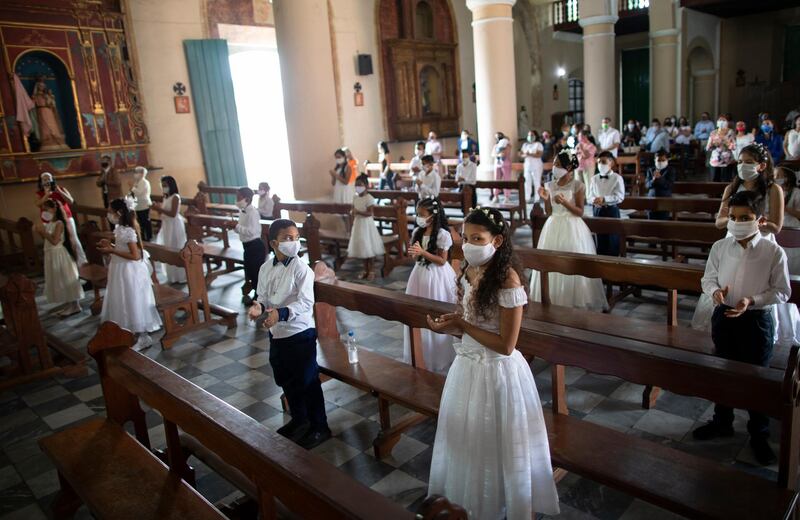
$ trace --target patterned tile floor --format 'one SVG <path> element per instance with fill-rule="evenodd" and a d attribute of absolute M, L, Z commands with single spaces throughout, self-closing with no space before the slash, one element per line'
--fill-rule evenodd
<path fill-rule="evenodd" d="M 102 392 L 92 363 L 89 376 L 79 379 L 52 379 L 29 384 L 0 395 L 0 520 L 50 518 L 49 506 L 58 487 L 55 469 L 36 445 L 39 438 L 105 413 Z M 647 411 L 638 406 L 642 387 L 613 378 L 567 368 L 569 391 L 568 405 L 573 415 L 628 433 L 742 468 L 775 480 L 777 467 L 762 468 L 755 466 L 747 442 L 744 415 L 738 411 L 735 438 L 699 444 L 692 440 L 690 431 L 711 417 L 713 405 L 705 400 L 663 393 L 654 409 Z M 405 434 L 389 460 L 377 461 L 369 448 L 378 428 L 375 399 L 333 379 L 323 384 L 333 438 L 314 450 L 324 458 L 358 480 L 413 511 L 425 495 L 435 429 L 434 421 L 422 423 Z M 218 328 L 186 336 L 168 352 L 154 346 L 146 354 L 274 430 L 289 419 L 280 411 L 280 389 L 276 386 L 267 359 L 265 334 L 246 322 L 242 312 L 237 329 Z M 558 484 L 562 511 L 557 519 L 658 520 L 678 517 L 625 494 L 571 474 Z M 402 359 L 402 325 L 339 309 L 340 331 L 353 329 L 360 344 L 388 356 Z M 42 296 L 37 298 L 45 328 L 84 350 L 99 321 L 87 312 L 64 320 L 52 316 Z M 642 298 L 629 298 L 617 305 L 613 313 L 663 323 L 664 295 L 645 292 Z M 199 491 L 212 501 L 227 503 L 240 496 L 240 492 L 196 460 Z M 218 279 L 211 292 L 212 301 L 239 309 L 239 278 L 232 275 Z M 532 367 L 543 403 L 550 405 L 549 372 L 546 364 L 535 362 Z M 375 284 L 393 290 L 404 290 L 409 268 L 397 268 L 388 279 L 377 279 Z M 148 415 L 152 445 L 165 445 L 159 416 L 151 410 Z M 695 298 L 685 297 L 680 299 L 680 318 L 685 326 L 690 321 Z M 349 261 L 340 272 L 340 279 L 353 279 L 361 266 Z M 514 240 L 520 245 L 530 245 L 530 229 L 519 229 Z M 82 509 L 78 518 L 90 518 L 88 510 Z M 399 416 L 404 410 L 392 409 Z"/>

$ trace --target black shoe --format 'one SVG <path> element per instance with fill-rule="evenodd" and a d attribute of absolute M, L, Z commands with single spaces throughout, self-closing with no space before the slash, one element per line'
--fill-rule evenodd
<path fill-rule="evenodd" d="M 293 419 L 288 423 L 277 430 L 277 433 L 295 442 L 306 433 L 309 423 L 308 421 L 297 421 Z"/>
<path fill-rule="evenodd" d="M 251 306 L 253 303 L 253 299 L 248 295 L 243 295 L 242 299 L 242 303 L 246 306 Z"/>
<path fill-rule="evenodd" d="M 93 289 L 93 285 L 91 281 L 86 281 L 82 286 L 83 290 L 89 292 L 87 291 L 91 291 Z"/>
<path fill-rule="evenodd" d="M 323 429 L 325 430 L 311 429 L 301 438 L 296 442 L 305 449 L 310 450 L 321 444 L 331 438 L 332 434 L 329 428 Z"/>
<path fill-rule="evenodd" d="M 776 457 L 772 449 L 769 445 L 766 438 L 762 437 L 751 437 L 750 445 L 756 460 L 763 466 L 767 466 L 772 464 L 776 461 Z"/>
<path fill-rule="evenodd" d="M 719 425 L 713 422 L 709 422 L 709 423 L 694 430 L 692 433 L 693 438 L 697 440 L 710 440 L 719 437 L 732 437 L 734 433 L 733 427 L 729 425 L 725 426 Z"/>

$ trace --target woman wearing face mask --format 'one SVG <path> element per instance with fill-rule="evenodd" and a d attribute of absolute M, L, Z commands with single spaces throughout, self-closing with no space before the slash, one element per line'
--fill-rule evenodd
<path fill-rule="evenodd" d="M 640 141 L 642 137 L 641 132 L 633 119 L 628 121 L 625 129 L 624 129 L 622 141 L 623 143 L 623 147 L 628 148 L 638 146 Z"/>
<path fill-rule="evenodd" d="M 496 144 L 493 149 L 492 153 L 495 163 L 495 180 L 500 181 L 511 180 L 511 148 L 509 139 L 501 132 L 497 132 L 495 136 L 496 140 Z M 510 194 L 510 190 L 506 189 L 504 191 L 504 199 L 508 202 Z M 493 190 L 491 200 L 494 200 L 499 194 L 499 190 Z"/>
<path fill-rule="evenodd" d="M 142 234 L 143 240 L 149 242 L 152 238 L 152 226 L 150 218 L 150 207 L 152 206 L 150 181 L 146 178 L 148 172 L 146 168 L 138 166 L 134 169 L 133 183 L 130 190 L 130 194 L 136 201 L 135 209 L 138 221 Z"/>
<path fill-rule="evenodd" d="M 395 175 L 391 168 L 391 156 L 387 142 L 381 141 L 377 144 L 378 148 L 378 161 L 381 166 L 380 180 L 379 189 L 383 190 L 384 189 L 395 190 Z"/>
<path fill-rule="evenodd" d="M 177 249 L 182 249 L 186 243 L 185 221 L 180 213 L 181 199 L 175 179 L 170 176 L 163 176 L 161 182 L 163 197 L 163 204 L 153 203 L 151 208 L 162 216 L 161 227 L 155 241 L 158 244 Z M 186 274 L 184 268 L 166 264 L 165 269 L 167 279 L 169 283 L 186 283 Z"/>
<path fill-rule="evenodd" d="M 456 273 L 448 262 L 448 255 L 453 242 L 444 209 L 437 199 L 423 199 L 417 204 L 416 228 L 413 233 L 408 253 L 415 261 L 406 289 L 406 294 L 448 303 L 457 303 L 456 279 Z M 423 329 L 421 333 L 422 356 L 425 368 L 445 375 L 455 357 L 452 336 L 439 334 Z M 404 362 L 412 363 L 411 331 L 408 327 L 404 327 Z M 423 366 L 418 358 L 416 367 Z"/>
<path fill-rule="evenodd" d="M 581 253 L 593 255 L 597 254 L 594 240 L 588 227 L 582 219 L 586 195 L 585 186 L 573 176 L 578 164 L 577 158 L 563 151 L 556 158 L 553 165 L 553 179 L 540 189 L 540 196 L 545 202 L 545 209 L 549 216 L 541 232 L 537 246 L 538 249 Z M 548 279 L 551 304 L 602 311 L 608 306 L 602 280 L 554 273 L 550 273 Z M 531 281 L 531 296 L 534 301 L 541 301 L 541 274 L 534 270 Z"/>
<path fill-rule="evenodd" d="M 595 155 L 597 151 L 597 147 L 590 141 L 590 134 L 582 130 L 578 136 L 578 144 L 576 148 L 576 153 L 579 163 L 578 169 L 576 173 L 578 178 L 585 186 L 589 186 L 592 178 L 594 176 L 596 164 L 595 159 Z"/>
<path fill-rule="evenodd" d="M 710 159 L 709 163 L 712 168 L 714 182 L 730 182 L 734 176 L 735 162 L 734 154 L 735 146 L 735 141 L 733 132 L 728 126 L 728 120 L 724 115 L 720 115 L 717 121 L 717 128 L 711 132 L 707 141 L 706 150 L 710 152 Z"/>
<path fill-rule="evenodd" d="M 361 175 L 357 178 L 355 187 L 356 195 L 352 202 L 353 221 L 348 248 L 348 258 L 364 260 L 364 271 L 359 275 L 359 279 L 374 280 L 373 264 L 375 257 L 383 255 L 385 251 L 384 243 L 376 226 L 373 216 L 374 208 L 376 201 L 367 191 L 369 182 L 367 175 Z"/>
<path fill-rule="evenodd" d="M 83 248 L 78 236 L 76 225 L 70 207 L 74 203 L 74 199 L 69 191 L 58 184 L 52 174 L 48 172 L 43 172 L 39 178 L 35 204 L 41 209 L 45 201 L 50 200 L 57 202 L 60 206 L 65 218 L 66 228 L 65 235 L 70 244 L 72 251 L 74 252 L 76 261 L 79 267 L 87 262 L 86 256 Z"/>
<path fill-rule="evenodd" d="M 756 142 L 765 146 L 768 150 L 774 163 L 780 163 L 783 158 L 783 137 L 778 133 L 774 131 L 774 125 L 772 119 L 766 118 L 761 122 L 760 130 L 756 136 Z"/>
<path fill-rule="evenodd" d="M 456 357 L 448 373 L 441 400 L 431 463 L 428 493 L 442 495 L 465 508 L 471 519 L 490 519 L 529 520 L 537 514 L 556 515 L 560 511 L 551 468 L 548 440 L 540 402 L 530 367 L 516 348 L 525 306 L 528 300 L 522 279 L 522 269 L 515 265 L 509 227 L 498 210 L 478 208 L 469 213 L 464 222 L 462 249 L 466 263 L 460 283 L 463 290 L 462 311 L 428 319 L 428 325 L 434 332 L 462 335 L 461 341 L 455 343 Z"/>
<path fill-rule="evenodd" d="M 519 155 L 524 161 L 525 196 L 528 203 L 532 199 L 537 203 L 539 198 L 538 191 L 541 185 L 543 167 L 542 156 L 544 152 L 543 146 L 536 131 L 532 130 L 527 133 L 527 141 L 523 144 Z"/>
<path fill-rule="evenodd" d="M 335 159 L 335 167 L 328 172 L 331 177 L 331 183 L 334 187 L 333 192 L 333 202 L 341 204 L 351 204 L 355 194 L 354 185 L 350 181 L 352 173 L 350 166 L 347 162 L 345 150 L 341 149 L 337 149 L 334 155 Z"/>
<path fill-rule="evenodd" d="M 733 194 L 743 191 L 753 191 L 764 199 L 764 217 L 758 223 L 758 229 L 767 240 L 775 241 L 775 235 L 779 233 L 784 223 L 784 196 L 782 188 L 774 181 L 774 165 L 770 154 L 766 147 L 757 142 L 746 147 L 741 151 L 737 167 L 737 176 L 725 190 L 716 222 L 718 229 L 730 229 L 728 217 L 729 212 L 728 201 Z M 776 305 L 776 344 L 790 346 L 800 342 L 800 317 L 794 304 L 788 303 Z M 692 321 L 692 327 L 701 330 L 709 330 L 713 304 L 706 295 L 700 297 Z"/>
<path fill-rule="evenodd" d="M 69 316 L 81 312 L 80 300 L 85 296 L 79 278 L 78 268 L 75 259 L 75 253 L 69 241 L 64 239 L 67 233 L 67 224 L 64 210 L 60 203 L 52 199 L 48 199 L 43 202 L 41 209 L 41 222 L 36 223 L 35 230 L 44 240 L 44 272 L 45 284 L 44 293 L 49 304 L 66 304 L 57 314 L 62 317 Z"/>
<path fill-rule="evenodd" d="M 792 127 L 786 134 L 784 142 L 784 149 L 786 160 L 796 161 L 800 160 L 800 116 L 796 116 L 793 121 Z"/>
<path fill-rule="evenodd" d="M 735 148 L 734 157 L 737 161 L 742 150 L 747 146 L 753 143 L 755 139 L 754 133 L 746 131 L 746 125 L 744 121 L 738 121 L 736 125 Z"/>

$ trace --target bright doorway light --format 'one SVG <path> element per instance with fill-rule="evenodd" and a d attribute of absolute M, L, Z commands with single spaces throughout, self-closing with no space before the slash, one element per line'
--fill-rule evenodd
<path fill-rule="evenodd" d="M 277 48 L 259 47 L 251 50 L 233 51 L 229 56 L 245 163 L 248 186 L 255 189 L 259 183 L 265 181 L 270 184 L 272 194 L 276 194 L 285 200 L 293 200 L 294 196 L 279 62 Z"/>

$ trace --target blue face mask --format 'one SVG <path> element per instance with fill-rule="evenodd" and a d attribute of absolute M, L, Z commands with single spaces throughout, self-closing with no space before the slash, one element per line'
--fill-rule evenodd
<path fill-rule="evenodd" d="M 773 128 L 772 126 L 767 124 L 763 124 L 761 127 L 761 128 L 764 133 L 768 133 L 772 132 Z"/>

